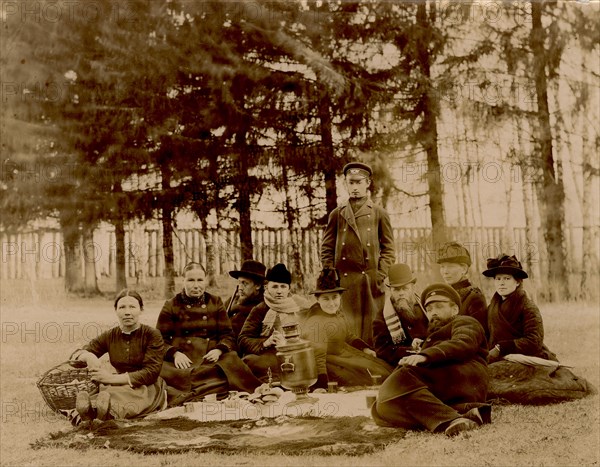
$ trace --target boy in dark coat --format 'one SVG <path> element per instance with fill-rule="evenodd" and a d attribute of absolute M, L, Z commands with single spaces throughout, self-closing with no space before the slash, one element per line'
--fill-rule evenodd
<path fill-rule="evenodd" d="M 368 189 L 371 183 L 372 169 L 368 165 L 353 161 L 344 167 L 345 184 L 349 194 L 349 200 L 335 209 L 330 213 L 327 226 L 325 230 L 321 247 L 321 261 L 323 268 L 336 268 L 341 276 L 341 286 L 347 290 L 342 299 L 342 306 L 351 332 L 369 344 L 372 345 L 372 322 L 377 312 L 383 309 L 384 301 L 384 280 L 387 276 L 389 267 L 395 261 L 394 241 L 390 218 L 386 211 L 371 200 L 368 195 Z"/>
<path fill-rule="evenodd" d="M 376 402 L 372 405 L 372 416 L 378 425 L 403 427 L 409 429 L 425 428 L 433 432 L 444 432 L 448 437 L 476 428 L 484 422 L 490 420 L 489 406 L 485 405 L 488 386 L 486 338 L 482 326 L 473 318 L 466 316 L 458 316 L 460 298 L 455 290 L 446 284 L 432 284 L 423 291 L 421 298 L 429 320 L 428 334 L 419 352 L 401 359 L 398 367 L 381 386 Z"/>
<path fill-rule="evenodd" d="M 472 285 L 467 276 L 469 268 L 472 263 L 469 251 L 462 245 L 456 242 L 450 242 L 445 244 L 439 249 L 437 262 L 440 266 L 440 273 L 445 282 L 452 286 L 458 293 L 461 299 L 461 303 L 459 315 L 470 316 L 478 320 L 484 329 L 487 338 L 489 337 L 488 324 L 488 314 L 486 300 L 484 295 L 480 289 Z"/>

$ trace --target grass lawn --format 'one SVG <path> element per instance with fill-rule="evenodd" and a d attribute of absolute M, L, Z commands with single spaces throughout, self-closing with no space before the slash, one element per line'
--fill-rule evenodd
<path fill-rule="evenodd" d="M 524 465 L 565 466 L 598 465 L 600 461 L 599 396 L 594 396 L 578 401 L 540 407 L 524 406 L 494 407 L 493 423 L 455 439 L 419 432 L 409 432 L 404 439 L 375 454 L 361 457 L 337 456 L 317 456 L 295 457 L 282 454 L 277 456 L 200 454 L 156 455 L 148 456 L 107 449 L 97 449 L 85 451 L 54 449 L 31 450 L 29 444 L 52 431 L 70 429 L 70 425 L 61 417 L 55 415 L 46 407 L 35 384 L 38 378 L 51 367 L 67 359 L 70 353 L 103 330 L 116 324 L 111 299 L 44 298 L 43 291 L 28 304 L 11 299 L 6 290 L 10 283 L 5 280 L 2 285 L 0 364 L 1 368 L 0 391 L 1 409 L 0 440 L 1 445 L 0 464 L 9 466 L 36 465 L 62 466 L 69 465 L 163 466 L 202 465 L 296 466 L 339 465 L 355 466 L 378 465 L 388 466 L 407 465 Z M 546 335 L 545 341 L 563 363 L 575 366 L 574 372 L 598 387 L 600 382 L 600 317 L 598 304 L 542 304 Z M 146 305 L 141 321 L 154 326 L 163 301 L 152 298 Z"/>

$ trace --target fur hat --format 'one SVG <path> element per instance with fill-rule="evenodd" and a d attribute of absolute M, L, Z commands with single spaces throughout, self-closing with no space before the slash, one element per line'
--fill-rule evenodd
<path fill-rule="evenodd" d="M 265 274 L 266 266 L 258 261 L 252 260 L 247 260 L 242 263 L 240 270 L 229 271 L 229 275 L 234 278 L 245 277 L 249 278 L 258 283 L 262 283 L 265 279 Z"/>
<path fill-rule="evenodd" d="M 444 283 L 434 283 L 425 288 L 421 295 L 421 302 L 425 308 L 427 304 L 434 302 L 454 302 L 460 309 L 461 303 L 460 296 L 453 287 Z"/>
<path fill-rule="evenodd" d="M 494 277 L 498 274 L 503 274 L 501 273 L 509 274 L 518 279 L 523 279 L 528 278 L 528 274 L 522 268 L 522 266 L 515 256 L 509 256 L 505 254 L 502 254 L 496 258 L 489 258 L 487 261 L 487 270 L 483 271 L 483 275 L 487 277 Z"/>
<path fill-rule="evenodd" d="M 455 242 L 448 242 L 443 245 L 438 251 L 438 255 L 437 264 L 446 262 L 453 263 L 458 263 L 467 264 L 469 267 L 472 263 L 471 257 L 469 251 L 463 246 L 459 243 Z"/>
<path fill-rule="evenodd" d="M 333 268 L 324 268 L 317 279 L 316 284 L 316 290 L 310 293 L 316 295 L 325 293 L 336 292 L 342 292 L 347 289 L 340 287 L 340 279 L 337 270 Z"/>
<path fill-rule="evenodd" d="M 291 273 L 287 269 L 285 265 L 280 262 L 267 271 L 266 278 L 267 281 L 289 284 L 290 286 L 292 278 Z"/>

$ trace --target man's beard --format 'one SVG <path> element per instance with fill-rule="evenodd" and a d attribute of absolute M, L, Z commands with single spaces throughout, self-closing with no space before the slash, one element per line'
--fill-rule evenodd
<path fill-rule="evenodd" d="M 392 303 L 397 313 L 402 317 L 410 321 L 414 321 L 418 319 L 418 314 L 414 308 L 414 303 L 409 302 L 408 300 L 403 298 L 397 299 L 391 298 Z"/>
<path fill-rule="evenodd" d="M 429 321 L 428 328 L 428 334 L 431 334 L 435 332 L 443 327 L 449 323 L 455 317 L 452 317 L 444 319 L 436 317 L 434 317 Z"/>

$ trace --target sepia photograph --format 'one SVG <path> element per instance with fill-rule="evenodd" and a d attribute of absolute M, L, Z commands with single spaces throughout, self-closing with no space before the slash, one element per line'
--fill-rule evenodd
<path fill-rule="evenodd" d="M 600 462 L 600 0 L 0 0 L 0 466 L 535 466 L 588 466 Z"/>

